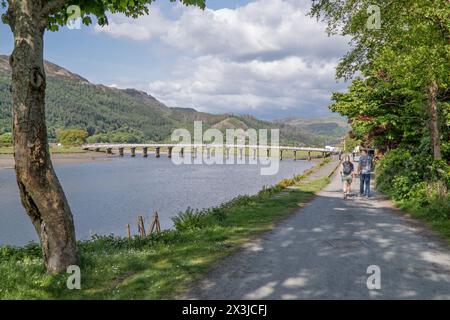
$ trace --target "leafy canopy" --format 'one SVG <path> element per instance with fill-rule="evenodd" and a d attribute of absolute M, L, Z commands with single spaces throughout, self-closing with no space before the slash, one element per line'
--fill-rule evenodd
<path fill-rule="evenodd" d="M 58 31 L 60 26 L 66 25 L 68 21 L 74 14 L 78 13 L 84 25 L 89 25 L 93 22 L 92 18 L 95 17 L 99 26 L 104 26 L 108 24 L 107 13 L 122 13 L 128 17 L 137 18 L 142 15 L 149 14 L 149 6 L 156 0 L 46 0 L 43 5 L 44 18 L 45 16 L 48 22 L 47 29 L 51 31 Z M 171 2 L 179 2 L 185 5 L 190 5 L 197 6 L 204 9 L 206 0 L 168 0 Z M 3 8 L 17 0 L 0 0 Z M 3 16 L 3 21 L 7 20 Z"/>

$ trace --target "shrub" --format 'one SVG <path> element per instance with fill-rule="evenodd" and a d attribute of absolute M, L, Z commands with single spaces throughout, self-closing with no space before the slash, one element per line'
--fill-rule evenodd
<path fill-rule="evenodd" d="M 426 153 L 420 153 L 413 156 L 409 151 L 402 149 L 392 150 L 382 158 L 377 167 L 377 177 L 376 181 L 379 190 L 389 195 L 403 207 L 410 210 L 418 216 L 430 221 L 444 220 L 450 218 L 450 196 L 448 191 L 450 184 L 450 166 L 444 161 L 433 161 L 431 157 Z"/>
<path fill-rule="evenodd" d="M 193 230 L 204 228 L 207 224 L 208 217 L 207 216 L 207 211 L 203 210 L 199 211 L 198 209 L 194 211 L 194 210 L 189 207 L 186 210 L 186 211 L 178 213 L 177 216 L 173 217 L 172 220 L 174 223 L 176 230 L 180 231 L 184 231 Z"/>
<path fill-rule="evenodd" d="M 66 130 L 61 130 L 57 133 L 58 139 L 58 141 L 64 145 L 71 146 L 77 146 L 81 145 L 86 142 L 88 135 L 87 131 L 79 129 L 68 129 Z"/>
<path fill-rule="evenodd" d="M 5 133 L 1 135 L 0 136 L 0 146 L 11 146 L 12 144 L 12 134 L 10 133 Z"/>

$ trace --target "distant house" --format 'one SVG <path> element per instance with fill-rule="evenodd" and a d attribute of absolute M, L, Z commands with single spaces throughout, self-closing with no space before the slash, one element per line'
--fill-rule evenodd
<path fill-rule="evenodd" d="M 338 150 L 338 148 L 330 146 L 325 146 L 325 149 L 331 152 L 337 152 Z"/>

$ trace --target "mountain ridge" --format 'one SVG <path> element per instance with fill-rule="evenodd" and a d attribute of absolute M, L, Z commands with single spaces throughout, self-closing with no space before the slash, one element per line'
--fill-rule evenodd
<path fill-rule="evenodd" d="M 173 108 L 167 106 L 148 93 L 132 88 L 122 89 L 110 87 L 100 84 L 93 84 L 83 77 L 51 62 L 45 60 L 44 65 L 47 77 L 46 112 L 46 118 L 51 141 L 56 138 L 57 131 L 66 128 L 79 128 L 87 130 L 91 141 L 106 142 L 122 142 L 167 141 L 170 137 L 172 131 L 177 128 L 185 128 L 192 130 L 194 121 L 203 121 L 204 130 L 208 128 L 216 128 L 220 130 L 233 129 L 273 129 L 280 128 L 281 141 L 285 143 L 303 145 L 321 145 L 330 138 L 288 123 L 274 122 L 260 120 L 250 115 L 220 114 L 211 114 L 198 111 L 192 108 L 177 107 Z M 0 55 L 0 134 L 11 130 L 11 118 L 10 69 L 8 56 Z M 333 137 L 336 141 L 340 137 Z"/>

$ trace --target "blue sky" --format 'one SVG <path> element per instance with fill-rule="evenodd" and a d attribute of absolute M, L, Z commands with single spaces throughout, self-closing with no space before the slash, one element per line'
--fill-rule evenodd
<path fill-rule="evenodd" d="M 347 48 L 344 39 L 327 37 L 323 26 L 305 15 L 309 8 L 309 0 L 209 0 L 205 11 L 159 0 L 151 6 L 150 16 L 132 20 L 119 15 L 110 16 L 110 26 L 102 29 L 95 26 L 83 27 L 79 30 L 70 30 L 65 27 L 55 33 L 47 32 L 45 38 L 45 58 L 86 78 L 91 82 L 124 88 L 131 87 L 148 92 L 169 106 L 192 107 L 206 112 L 221 113 L 225 112 L 248 113 L 264 119 L 275 119 L 289 116 L 314 117 L 330 115 L 327 106 L 332 91 L 345 89 L 345 83 L 336 83 L 334 76 L 334 67 Z M 0 25 L 0 53 L 9 54 L 12 50 L 12 37 L 8 26 Z"/>

